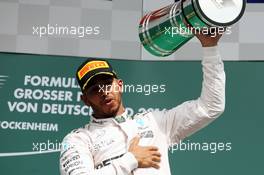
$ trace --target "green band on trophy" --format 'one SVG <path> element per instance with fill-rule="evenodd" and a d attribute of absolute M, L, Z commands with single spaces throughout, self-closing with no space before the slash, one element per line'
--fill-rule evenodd
<path fill-rule="evenodd" d="M 207 27 L 222 27 L 229 26 L 233 24 L 239 20 L 242 16 L 244 12 L 246 3 L 245 0 L 182 0 L 168 6 L 155 11 L 148 14 L 143 17 L 140 23 L 139 28 L 139 37 L 144 48 L 153 55 L 162 57 L 170 55 L 178 49 L 184 44 L 194 37 L 194 34 L 187 28 L 186 24 L 195 28 L 201 29 Z"/>

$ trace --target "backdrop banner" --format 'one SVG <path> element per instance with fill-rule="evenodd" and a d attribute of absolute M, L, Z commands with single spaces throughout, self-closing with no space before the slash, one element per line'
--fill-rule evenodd
<path fill-rule="evenodd" d="M 75 79 L 75 69 L 87 58 L 3 53 L 0 53 L 0 136 L 1 140 L 0 151 L 1 174 L 6 175 L 59 175 L 59 155 L 60 143 L 65 135 L 74 129 L 84 126 L 89 120 L 92 110 L 80 101 L 80 90 Z M 221 117 L 204 129 L 170 148 L 170 158 L 171 170 L 173 175 L 181 174 L 188 175 L 198 174 L 205 175 L 241 174 L 239 175 L 260 174 L 263 170 L 263 165 L 264 142 L 262 134 L 264 133 L 263 101 L 264 97 L 264 62 L 225 62 L 225 68 L 227 76 L 226 103 L 226 109 Z M 132 116 L 139 112 L 169 109 L 180 104 L 185 101 L 197 98 L 201 92 L 202 74 L 200 61 L 140 61 L 114 60 L 110 61 L 120 78 L 124 80 L 123 97 L 124 103 L 128 110 L 128 114 Z"/>

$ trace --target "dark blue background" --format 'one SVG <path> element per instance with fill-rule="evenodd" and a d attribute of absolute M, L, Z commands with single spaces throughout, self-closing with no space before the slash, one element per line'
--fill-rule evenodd
<path fill-rule="evenodd" d="M 248 3 L 264 3 L 264 0 L 247 0 Z"/>

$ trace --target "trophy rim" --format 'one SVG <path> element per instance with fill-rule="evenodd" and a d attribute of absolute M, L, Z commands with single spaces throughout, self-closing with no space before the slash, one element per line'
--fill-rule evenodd
<path fill-rule="evenodd" d="M 199 0 L 192 0 L 192 3 L 196 5 L 193 6 L 198 8 L 196 9 L 195 7 L 194 10 L 197 10 L 197 13 L 200 14 L 203 19 L 204 22 L 210 25 L 217 26 L 229 26 L 239 21 L 243 15 L 245 11 L 246 5 L 246 0 L 242 0 L 242 7 L 240 12 L 238 16 L 233 20 L 229 22 L 223 23 L 215 21 L 208 17 L 203 11 L 199 2 Z"/>

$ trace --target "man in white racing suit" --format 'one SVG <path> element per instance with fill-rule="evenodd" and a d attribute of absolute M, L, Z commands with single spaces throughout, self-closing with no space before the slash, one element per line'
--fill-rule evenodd
<path fill-rule="evenodd" d="M 83 93 L 82 99 L 85 104 L 92 107 L 94 112 L 89 124 L 82 128 L 73 131 L 66 136 L 62 143 L 60 162 L 60 167 L 61 175 L 167 175 L 171 175 L 168 158 L 168 147 L 176 143 L 204 127 L 223 113 L 225 106 L 225 75 L 223 63 L 218 52 L 217 43 L 221 36 L 212 37 L 205 35 L 197 35 L 203 47 L 203 57 L 202 61 L 203 79 L 201 94 L 198 99 L 186 102 L 176 107 L 166 111 L 161 111 L 149 112 L 138 114 L 131 118 L 127 116 L 127 114 L 121 99 L 122 92 L 111 87 L 118 87 L 122 89 L 123 84 L 122 80 L 118 79 L 110 64 L 104 60 L 88 60 L 81 65 L 77 72 L 77 79 Z"/>

